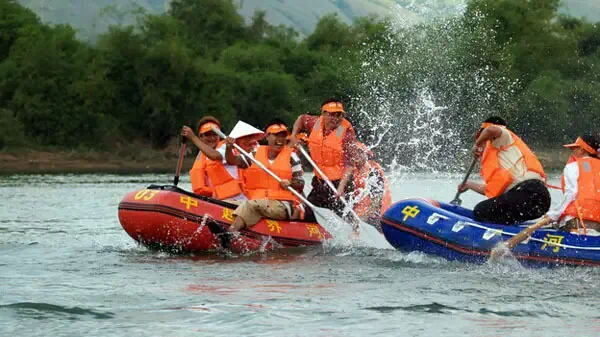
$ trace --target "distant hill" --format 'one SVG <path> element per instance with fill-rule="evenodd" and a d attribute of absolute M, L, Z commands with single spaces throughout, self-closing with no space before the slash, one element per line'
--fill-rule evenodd
<path fill-rule="evenodd" d="M 267 19 L 271 24 L 292 26 L 302 34 L 307 35 L 313 30 L 320 17 L 332 13 L 337 13 L 342 20 L 349 23 L 354 17 L 372 14 L 394 18 L 395 23 L 408 25 L 435 17 L 457 15 L 464 10 L 466 0 L 234 0 L 241 14 L 250 19 L 255 10 L 265 10 Z M 34 10 L 44 22 L 57 23 L 68 23 L 79 29 L 82 37 L 94 36 L 106 30 L 109 25 L 120 24 L 130 24 L 134 22 L 136 13 L 142 10 L 148 13 L 163 13 L 171 0 L 17 0 L 22 4 Z M 577 17 L 585 17 L 593 21 L 600 20 L 600 0 L 567 0 L 563 11 Z"/>
<path fill-rule="evenodd" d="M 251 17 L 256 10 L 265 10 L 267 19 L 271 24 L 291 26 L 304 35 L 310 34 L 321 16 L 336 12 L 343 21 L 350 23 L 354 17 L 372 15 L 392 17 L 397 23 L 409 25 L 422 21 L 427 18 L 441 14 L 454 15 L 463 7 L 464 0 L 233 0 L 242 15 L 247 18 Z M 109 25 L 134 23 L 135 18 L 134 14 L 140 10 L 150 13 L 163 13 L 168 7 L 170 0 L 17 0 L 22 4 L 36 12 L 44 22 L 57 23 L 68 23 L 79 29 L 82 36 L 93 36 L 106 30 Z"/>
<path fill-rule="evenodd" d="M 576 17 L 584 17 L 591 21 L 596 22 L 600 21 L 600 0 L 568 0 L 564 2 L 564 12 Z"/>
<path fill-rule="evenodd" d="M 370 14 L 374 14 L 380 16 L 389 16 L 402 23 L 411 24 L 422 21 L 423 17 L 414 11 L 397 5 L 396 1 L 386 0 L 274 0 L 236 0 L 241 12 L 245 17 L 251 17 L 256 10 L 267 10 L 266 18 L 272 24 L 277 25 L 281 24 L 295 27 L 301 33 L 305 35 L 310 34 L 321 16 L 331 13 L 337 13 L 342 20 L 350 24 L 353 18 L 359 16 L 366 16 Z"/>
<path fill-rule="evenodd" d="M 34 11 L 44 22 L 58 24 L 67 23 L 79 30 L 82 37 L 94 36 L 107 30 L 109 25 L 129 24 L 134 23 L 135 19 L 134 12 L 142 10 L 148 13 L 163 13 L 166 8 L 165 0 L 18 0 L 18 2 Z"/>

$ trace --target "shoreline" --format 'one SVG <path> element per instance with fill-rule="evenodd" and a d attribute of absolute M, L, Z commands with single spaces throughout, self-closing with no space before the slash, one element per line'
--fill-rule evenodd
<path fill-rule="evenodd" d="M 87 152 L 71 151 L 45 151 L 31 150 L 4 152 L 0 150 L 0 175 L 37 174 L 84 174 L 88 173 L 107 174 L 129 174 L 152 173 L 162 173 L 175 172 L 177 161 L 177 155 L 168 150 L 160 151 L 156 150 L 152 151 L 145 149 L 138 153 L 127 155 L 116 153 L 91 151 Z M 188 154 L 184 159 L 183 170 L 191 168 L 195 158 Z"/>
<path fill-rule="evenodd" d="M 144 149 L 138 152 L 125 154 L 117 152 L 75 151 L 55 151 L 33 150 L 11 151 L 0 151 L 0 175 L 37 174 L 84 174 L 88 173 L 107 174 L 129 174 L 152 173 L 164 173 L 175 172 L 178 156 L 178 148 L 172 147 L 166 150 L 152 150 Z M 555 151 L 543 150 L 536 152 L 545 169 L 549 171 L 562 170 L 570 154 L 570 151 Z M 183 165 L 182 172 L 189 170 L 192 166 L 195 159 L 188 148 Z"/>

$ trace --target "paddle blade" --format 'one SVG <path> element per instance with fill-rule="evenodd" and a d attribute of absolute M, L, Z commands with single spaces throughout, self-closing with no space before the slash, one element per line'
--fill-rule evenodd
<path fill-rule="evenodd" d="M 382 234 L 374 227 L 364 222 L 360 223 L 358 235 L 354 232 L 353 227 L 332 211 L 328 209 L 315 207 L 313 210 L 318 223 L 330 233 L 334 238 L 334 240 L 343 244 L 357 243 L 360 245 L 380 249 L 393 249 Z"/>
<path fill-rule="evenodd" d="M 493 248 L 490 254 L 489 260 L 492 261 L 502 258 L 511 254 L 511 251 L 507 246 L 505 242 L 499 242 L 497 246 Z"/>

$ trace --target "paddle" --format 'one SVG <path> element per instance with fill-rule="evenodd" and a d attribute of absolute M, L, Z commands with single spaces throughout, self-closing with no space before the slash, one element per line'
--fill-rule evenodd
<path fill-rule="evenodd" d="M 329 224 L 332 222 L 345 223 L 342 219 L 330 210 L 317 207 L 311 203 L 300 193 L 291 187 L 286 188 L 313 210 L 317 218 L 317 222 L 324 228 L 332 234 L 342 228 L 334 228 Z M 234 143 L 233 145 L 239 152 L 245 156 L 260 168 L 276 180 L 276 181 L 281 182 L 280 178 L 238 145 Z M 372 240 L 372 244 L 376 244 L 379 246 L 383 246 L 373 238 L 373 233 L 368 229 L 363 232 Z M 227 138 L 220 130 L 213 128 L 212 130 L 222 138 Z M 380 236 L 379 232 L 372 226 L 365 226 L 370 227 Z"/>
<path fill-rule="evenodd" d="M 478 158 L 477 157 L 473 158 L 473 159 L 471 164 L 460 186 L 464 185 L 467 181 L 476 164 L 478 160 Z M 462 191 L 462 193 L 459 189 L 456 194 L 454 199 L 449 203 L 453 205 L 459 206 L 462 204 L 462 200 L 460 199 L 460 195 L 465 191 Z"/>
<path fill-rule="evenodd" d="M 300 144 L 297 144 L 296 147 L 297 148 L 326 183 L 331 190 L 336 196 L 338 195 L 337 190 L 333 184 L 329 179 L 312 159 L 310 155 L 306 151 Z M 342 195 L 339 195 L 338 197 L 345 207 L 349 208 L 350 214 L 352 214 L 358 222 L 360 222 L 360 218 L 351 207 L 348 207 L 348 203 Z"/>
<path fill-rule="evenodd" d="M 183 163 L 183 160 L 185 155 L 186 143 L 187 139 L 185 137 L 181 137 L 181 143 L 178 161 L 177 164 L 173 185 L 176 186 L 178 185 L 179 179 L 180 174 Z"/>
<path fill-rule="evenodd" d="M 510 250 L 526 239 L 531 236 L 532 233 L 541 228 L 550 222 L 551 220 L 549 217 L 545 216 L 536 223 L 528 227 L 514 236 L 503 244 L 492 249 L 490 256 L 490 260 L 496 259 L 502 256 L 506 253 L 506 250 Z"/>

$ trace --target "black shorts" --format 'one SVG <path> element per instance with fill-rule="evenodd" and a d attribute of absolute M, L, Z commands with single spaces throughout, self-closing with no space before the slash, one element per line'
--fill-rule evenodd
<path fill-rule="evenodd" d="M 549 210 L 551 202 L 550 195 L 544 182 L 538 180 L 532 179 L 521 182 L 508 191 L 496 197 L 485 200 L 476 205 L 474 209 L 474 220 L 482 222 L 511 225 L 538 218 L 542 216 Z"/>
<path fill-rule="evenodd" d="M 344 205 L 341 201 L 325 182 L 325 181 L 314 176 L 311 183 L 312 189 L 307 198 L 312 203 L 316 206 L 329 209 L 341 216 L 344 209 Z M 351 178 L 345 189 L 345 194 L 347 195 L 353 191 L 352 180 Z M 341 180 L 336 180 L 331 183 L 337 188 Z"/>

